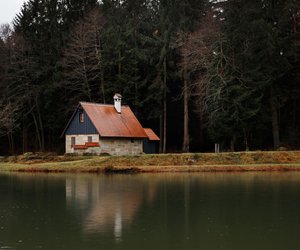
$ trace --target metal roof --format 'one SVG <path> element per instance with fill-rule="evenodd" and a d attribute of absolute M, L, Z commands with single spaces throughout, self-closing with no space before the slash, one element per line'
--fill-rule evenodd
<path fill-rule="evenodd" d="M 98 104 L 94 103 L 80 102 L 80 104 L 87 114 L 95 127 L 99 133 L 101 137 L 115 137 L 138 138 L 147 138 L 147 135 L 139 122 L 131 110 L 129 106 L 122 106 L 122 110 L 119 114 L 115 109 L 114 105 Z"/>
<path fill-rule="evenodd" d="M 144 128 L 144 130 L 147 135 L 149 140 L 152 141 L 160 141 L 160 139 L 151 128 Z"/>

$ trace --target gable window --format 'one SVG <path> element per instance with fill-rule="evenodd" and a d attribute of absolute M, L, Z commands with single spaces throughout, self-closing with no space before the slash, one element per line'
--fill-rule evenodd
<path fill-rule="evenodd" d="M 89 143 L 92 142 L 92 136 L 88 136 L 88 141 Z"/>
<path fill-rule="evenodd" d="M 84 113 L 80 112 L 79 115 L 79 121 L 80 123 L 84 123 Z"/>

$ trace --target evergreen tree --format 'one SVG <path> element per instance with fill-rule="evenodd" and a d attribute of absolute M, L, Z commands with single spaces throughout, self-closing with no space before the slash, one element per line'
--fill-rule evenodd
<path fill-rule="evenodd" d="M 270 100 L 266 105 L 270 105 L 270 111 L 273 130 L 274 146 L 275 148 L 279 146 L 279 137 L 278 110 L 279 100 L 277 94 L 281 92 L 275 89 L 280 89 L 279 81 L 289 72 L 290 66 L 288 60 L 282 53 L 284 46 L 288 47 L 286 37 L 280 33 L 276 19 L 274 2 L 263 2 L 258 0 L 249 2 L 243 1 L 229 1 L 226 11 L 224 24 L 225 43 L 222 42 L 219 53 L 226 56 L 211 68 L 219 70 L 219 65 L 227 65 L 224 69 L 221 66 L 222 74 L 226 73 L 229 79 L 221 78 L 225 85 L 230 84 L 230 88 L 226 87 L 225 92 L 222 85 L 217 85 L 213 78 L 210 87 L 218 89 L 217 93 L 227 93 L 227 91 L 234 90 L 233 95 L 225 95 L 226 110 L 230 112 L 224 118 L 220 112 L 220 116 L 215 115 L 222 124 L 232 123 L 230 134 L 234 135 L 234 131 L 251 130 L 251 123 L 260 111 L 262 103 L 265 98 Z M 214 113 L 210 112 L 210 121 L 212 130 L 218 130 L 222 131 L 222 126 L 214 126 Z M 209 102 L 209 110 L 217 99 L 211 98 Z M 242 108 L 239 113 L 237 109 L 231 110 L 232 104 L 235 108 L 240 107 Z M 241 91 L 235 92 L 240 88 Z M 246 133 L 244 133 L 246 142 Z"/>

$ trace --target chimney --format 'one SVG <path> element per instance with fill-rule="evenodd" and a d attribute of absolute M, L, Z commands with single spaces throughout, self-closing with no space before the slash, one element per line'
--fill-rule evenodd
<path fill-rule="evenodd" d="M 114 100 L 114 106 L 117 112 L 120 113 L 121 113 L 121 102 L 122 96 L 120 94 L 116 93 L 113 98 Z"/>

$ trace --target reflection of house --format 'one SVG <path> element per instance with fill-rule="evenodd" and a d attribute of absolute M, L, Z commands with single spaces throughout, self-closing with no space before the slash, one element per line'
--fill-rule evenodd
<path fill-rule="evenodd" d="M 146 190 L 140 188 L 141 184 L 140 181 L 135 181 L 131 179 L 127 179 L 123 176 L 110 178 L 102 177 L 93 177 L 81 178 L 69 178 L 66 182 L 66 198 L 68 207 L 78 211 L 83 217 L 83 228 L 86 233 L 108 232 L 113 230 L 116 240 L 122 236 L 122 231 L 131 223 L 144 200 L 150 202 L 154 199 L 155 193 L 155 189 L 153 186 L 149 186 Z"/>
<path fill-rule="evenodd" d="M 80 102 L 72 116 L 63 133 L 65 136 L 66 153 L 76 153 L 80 154 L 87 153 L 97 154 L 106 153 L 113 155 L 131 155 L 143 153 L 143 139 L 150 139 L 145 131 L 131 110 L 129 106 L 121 106 L 121 95 L 117 94 L 114 97 L 114 105 L 109 105 L 92 103 Z"/>

